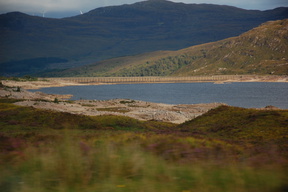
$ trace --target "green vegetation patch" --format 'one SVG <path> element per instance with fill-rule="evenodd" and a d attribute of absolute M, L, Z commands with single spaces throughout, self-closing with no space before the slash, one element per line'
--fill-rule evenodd
<path fill-rule="evenodd" d="M 6 98 L 0 97 L 0 103 L 17 103 L 15 102 L 23 101 L 23 99 L 18 99 Z"/>
<path fill-rule="evenodd" d="M 58 130 L 53 134 L 57 136 L 45 140 L 9 137 L 0 135 L 0 142 L 1 148 L 0 157 L 0 190 L 13 192 L 36 191 L 115 191 L 141 191 L 145 192 L 206 191 L 239 191 L 279 191 L 285 189 L 285 179 L 287 175 L 286 169 L 273 163 L 273 169 L 264 167 L 256 169 L 250 166 L 232 163 L 234 159 L 226 158 L 220 150 L 218 160 L 210 158 L 210 154 L 204 151 L 205 147 L 210 146 L 212 152 L 217 152 L 216 148 L 211 148 L 210 144 L 214 145 L 212 140 L 194 139 L 190 137 L 181 139 L 180 137 L 151 134 L 142 134 L 130 132 L 121 132 L 115 133 L 109 131 L 89 133 Z M 177 163 L 172 160 L 181 157 L 191 161 L 184 163 Z M 41 134 L 35 134 L 34 137 L 41 138 Z"/>
<path fill-rule="evenodd" d="M 0 80 L 5 80 L 20 81 L 38 81 L 38 79 L 39 78 L 28 75 L 26 75 L 22 77 L 4 77 L 0 76 Z"/>
<path fill-rule="evenodd" d="M 126 113 L 130 111 L 131 110 L 126 109 L 128 108 L 118 107 L 111 107 L 109 108 L 97 108 L 98 111 L 104 111 L 113 112 Z"/>
<path fill-rule="evenodd" d="M 37 109 L 30 107 L 22 107 L 11 104 L 12 100 L 2 100 L 8 103 L 0 103 L 0 118 L 2 126 L 0 128 L 1 131 L 7 130 L 5 131 L 16 129 L 17 131 L 22 130 L 29 130 L 34 129 L 38 130 L 47 129 L 87 129 L 104 130 L 108 129 L 133 130 L 142 130 L 145 128 L 145 124 L 141 121 L 127 117 L 119 116 L 105 115 L 107 116 L 97 116 L 93 117 L 89 116 L 79 115 L 61 112 L 53 112 L 55 111 Z M 153 127 L 154 126 L 150 124 L 149 127 Z"/>
<path fill-rule="evenodd" d="M 94 121 L 96 121 L 99 125 L 101 127 L 112 130 L 123 130 L 130 131 L 128 130 L 135 131 L 140 131 L 145 129 L 145 126 L 143 122 L 129 117 L 121 116 L 107 115 L 103 115 L 105 116 L 98 116 L 92 117 Z"/>
<path fill-rule="evenodd" d="M 122 100 L 118 103 L 123 104 L 130 104 L 135 103 L 135 100 Z"/>
<path fill-rule="evenodd" d="M 288 131 L 288 110 L 264 110 L 248 109 L 235 107 L 223 106 L 219 107 L 211 110 L 207 113 L 197 118 L 187 122 L 180 126 L 180 130 L 191 132 L 195 134 L 207 137 L 223 139 L 236 142 L 248 141 L 252 143 L 265 143 L 270 142 L 275 143 L 279 143 L 285 142 L 287 145 Z"/>

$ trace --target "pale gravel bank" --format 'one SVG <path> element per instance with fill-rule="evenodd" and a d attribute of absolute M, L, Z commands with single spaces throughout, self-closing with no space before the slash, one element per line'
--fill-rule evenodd
<path fill-rule="evenodd" d="M 37 92 L 33 93 L 21 88 L 13 87 L 15 88 L 1 87 L 0 90 L 0 97 L 18 99 L 22 100 L 17 102 L 14 104 L 21 106 L 27 106 L 42 109 L 52 110 L 62 112 L 66 112 L 74 114 L 94 116 L 103 115 L 118 115 L 131 117 L 140 120 L 152 120 L 168 122 L 179 124 L 201 115 L 211 109 L 225 104 L 219 103 L 200 104 L 184 105 L 173 105 L 132 100 L 123 99 L 103 100 L 82 100 L 70 101 L 64 100 L 72 96 L 70 95 L 54 95 Z"/>

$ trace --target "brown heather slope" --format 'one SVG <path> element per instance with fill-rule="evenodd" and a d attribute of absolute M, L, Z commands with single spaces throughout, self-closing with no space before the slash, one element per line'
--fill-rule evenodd
<path fill-rule="evenodd" d="M 275 21 L 265 23 L 260 26 L 249 31 L 239 36 L 214 43 L 202 45 L 195 49 L 192 47 L 187 49 L 188 53 L 193 54 L 197 51 L 199 56 L 199 48 L 203 56 L 176 72 L 175 74 L 180 75 L 186 74 L 187 75 L 220 74 L 269 74 L 288 75 L 288 59 L 287 55 L 288 47 L 288 19 L 285 20 Z"/>
<path fill-rule="evenodd" d="M 266 74 L 284 75 L 288 75 L 288 59 L 287 55 L 288 47 L 288 19 L 275 21 L 267 22 L 239 36 L 215 42 L 199 45 L 176 51 L 161 51 L 138 55 L 111 59 L 99 62 L 83 67 L 75 68 L 64 71 L 58 73 L 48 74 L 54 76 L 182 76 L 205 75 L 240 74 L 255 74 L 262 75 Z"/>

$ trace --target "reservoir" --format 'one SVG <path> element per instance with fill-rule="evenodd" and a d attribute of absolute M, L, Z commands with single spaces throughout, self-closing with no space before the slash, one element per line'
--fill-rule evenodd
<path fill-rule="evenodd" d="M 187 104 L 208 103 L 219 102 L 234 106 L 249 108 L 261 108 L 270 105 L 284 109 L 288 109 L 288 83 L 248 82 L 241 82 L 237 83 L 222 84 L 206 83 L 166 83 L 144 84 L 114 84 L 98 85 L 55 87 L 43 88 L 39 90 L 29 90 L 34 92 L 39 91 L 51 94 L 73 94 L 72 100 L 86 99 L 89 100 L 105 100 L 118 98 L 127 99 L 140 100 L 150 102 L 173 104 Z"/>

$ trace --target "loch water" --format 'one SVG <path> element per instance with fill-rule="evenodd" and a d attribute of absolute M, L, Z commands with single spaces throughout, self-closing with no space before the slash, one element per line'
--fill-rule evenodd
<path fill-rule="evenodd" d="M 72 100 L 84 99 L 93 100 L 104 100 L 120 98 L 123 99 L 129 99 L 160 103 L 173 104 L 187 104 L 208 103 L 219 102 L 234 106 L 249 108 L 258 108 L 270 105 L 284 109 L 288 109 L 288 83 L 257 82 L 241 82 L 237 83 L 227 83 L 223 84 L 205 83 L 173 83 L 139 84 L 116 84 L 98 85 L 55 87 L 44 88 L 36 90 L 29 90 L 32 91 L 39 91 L 51 94 L 73 94 Z"/>

